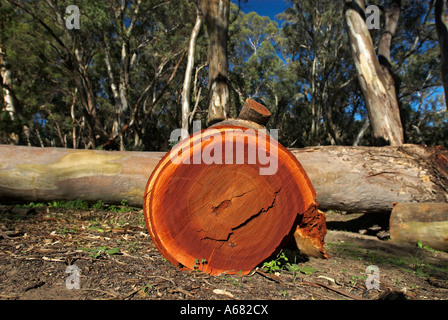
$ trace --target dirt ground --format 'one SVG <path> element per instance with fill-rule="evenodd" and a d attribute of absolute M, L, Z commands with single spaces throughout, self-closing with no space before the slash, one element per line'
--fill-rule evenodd
<path fill-rule="evenodd" d="M 107 299 L 126 300 L 184 300 L 188 299 L 213 300 L 255 300 L 259 299 L 288 300 L 390 300 L 394 299 L 435 300 L 448 299 L 448 253 L 438 252 L 424 246 L 395 244 L 388 240 L 387 227 L 388 217 L 356 214 L 347 215 L 327 211 L 327 225 L 329 230 L 326 239 L 326 248 L 330 256 L 329 260 L 302 257 L 292 246 L 268 261 L 270 267 L 266 269 L 262 264 L 248 276 L 226 275 L 212 277 L 199 271 L 180 271 L 163 257 L 154 246 L 144 224 L 143 212 L 139 209 L 117 206 L 99 209 L 87 208 L 61 208 L 56 205 L 44 206 L 8 206 L 2 205 L 0 211 L 0 299 L 5 300 L 103 300 Z M 371 265 L 377 266 L 379 271 L 379 289 L 366 290 L 366 268 Z M 74 286 L 77 282 L 70 282 L 77 274 L 69 272 L 75 268 L 79 271 L 79 289 L 67 289 Z"/>

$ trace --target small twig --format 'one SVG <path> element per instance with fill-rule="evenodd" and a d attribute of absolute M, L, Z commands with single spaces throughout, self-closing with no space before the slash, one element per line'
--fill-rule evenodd
<path fill-rule="evenodd" d="M 4 237 L 3 238 L 12 240 L 18 237 L 11 237 L 7 235 L 4 231 L 0 229 L 0 236 Z"/>
<path fill-rule="evenodd" d="M 172 280 L 171 279 L 160 276 L 146 276 L 149 278 L 160 278 L 164 280 L 169 281 L 175 286 L 177 287 L 177 284 Z"/>
<path fill-rule="evenodd" d="M 44 285 L 45 283 L 44 281 L 40 281 L 36 283 L 31 285 L 26 288 L 25 289 L 24 291 L 26 292 L 32 289 L 35 289 L 40 287 Z"/>
<path fill-rule="evenodd" d="M 8 295 L 0 294 L 0 298 L 11 299 L 15 299 L 19 297 L 19 295 L 13 296 Z"/>
<path fill-rule="evenodd" d="M 65 264 L 66 260 L 65 258 L 63 259 L 59 259 L 55 258 L 57 259 L 46 257 L 47 256 L 43 256 L 42 259 L 42 260 L 46 261 L 55 262 L 64 262 Z"/>
<path fill-rule="evenodd" d="M 368 300 L 358 296 L 356 296 L 342 290 L 334 288 L 318 282 L 301 282 L 298 284 L 305 285 L 318 286 L 323 287 L 329 290 L 337 293 L 355 300 Z"/>
<path fill-rule="evenodd" d="M 257 273 L 268 279 L 278 283 L 282 282 L 281 278 L 275 275 L 269 274 L 264 272 L 260 270 L 256 270 L 256 274 Z"/>
<path fill-rule="evenodd" d="M 194 295 L 185 290 L 182 289 L 178 287 L 174 288 L 170 290 L 172 293 L 175 292 L 179 292 L 191 297 L 194 298 Z"/>
<path fill-rule="evenodd" d="M 132 291 L 121 299 L 124 300 L 130 299 L 136 294 L 140 291 L 143 290 L 142 287 L 139 286 L 138 288 Z"/>
<path fill-rule="evenodd" d="M 107 294 L 116 298 L 120 297 L 119 296 L 118 294 L 111 292 L 98 289 L 88 288 L 83 288 L 79 290 L 88 291 L 94 291 L 102 293 Z"/>
<path fill-rule="evenodd" d="M 383 174 L 397 174 L 397 172 L 387 171 L 383 171 L 381 172 L 373 173 L 366 177 L 368 178 L 376 176 Z"/>

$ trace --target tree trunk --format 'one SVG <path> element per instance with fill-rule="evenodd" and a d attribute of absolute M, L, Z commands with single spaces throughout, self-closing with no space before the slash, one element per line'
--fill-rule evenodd
<path fill-rule="evenodd" d="M 230 0 L 199 0 L 201 10 L 202 10 L 207 28 L 209 39 L 209 90 L 210 88 L 208 122 L 210 125 L 228 118 L 230 111 L 230 94 L 228 82 L 228 68 L 227 45 L 227 35 L 229 19 L 230 5 Z"/>
<path fill-rule="evenodd" d="M 0 80 L 1 78 L 0 87 L 2 88 L 4 104 L 4 109 L 8 114 L 11 121 L 16 121 L 16 110 L 14 101 L 14 97 L 11 91 L 12 89 L 12 78 L 10 68 L 7 57 L 6 52 L 4 45 L 0 42 Z M 19 144 L 19 136 L 14 132 L 9 132 L 9 142 L 16 145 Z M 0 33 L 2 30 L 0 27 Z"/>
<path fill-rule="evenodd" d="M 415 245 L 420 241 L 422 245 L 430 247 L 437 250 L 448 251 L 448 203 L 442 203 L 420 204 L 414 203 L 397 203 L 393 208 L 390 219 L 390 233 L 391 241 L 398 242 L 407 243 Z"/>
<path fill-rule="evenodd" d="M 327 257 L 322 243 L 326 232 L 325 217 L 317 208 L 313 186 L 297 159 L 274 139 L 261 131 L 240 127 L 219 125 L 192 135 L 172 149 L 161 161 L 154 170 L 145 189 L 144 206 L 146 224 L 156 247 L 172 264 L 191 269 L 198 269 L 212 275 L 223 274 L 246 274 L 259 264 L 277 252 L 293 237 L 297 227 L 303 232 L 298 235 L 300 249 L 315 255 Z M 266 172 L 266 156 L 271 169 L 275 161 L 274 170 Z"/>
<path fill-rule="evenodd" d="M 445 99 L 447 109 L 448 107 L 448 16 L 446 12 L 446 0 L 436 0 L 434 11 L 435 17 L 435 22 L 439 41 L 439 45 L 441 53 L 441 70 L 443 85 L 445 93 Z"/>
<path fill-rule="evenodd" d="M 194 26 L 190 37 L 188 55 L 182 92 L 182 128 L 185 132 L 189 132 L 189 122 L 191 111 L 190 103 L 191 87 L 192 76 L 194 65 L 197 38 L 199 34 L 203 21 L 203 16 L 201 11 L 196 5 L 196 13 L 197 11 L 196 21 Z M 185 136 L 181 138 L 188 138 Z"/>
<path fill-rule="evenodd" d="M 114 77 L 111 60 L 110 52 L 109 48 L 109 44 L 105 36 L 102 44 L 104 53 L 104 59 L 112 93 L 115 110 L 115 114 L 114 121 L 112 127 L 112 136 L 114 137 L 118 136 L 122 137 L 121 132 L 122 123 L 120 115 L 121 104 L 120 95 L 117 84 Z M 124 151 L 121 143 L 122 139 L 120 139 L 120 151 Z"/>
<path fill-rule="evenodd" d="M 12 95 L 10 91 L 12 87 L 12 80 L 11 73 L 7 59 L 6 52 L 4 45 L 0 43 L 0 74 L 2 81 L 0 85 L 2 87 L 4 103 L 4 110 L 8 113 L 11 120 L 14 121 L 16 117 L 16 112 L 14 104 L 14 100 Z"/>
<path fill-rule="evenodd" d="M 307 173 L 317 193 L 317 201 L 321 210 L 340 210 L 350 212 L 377 213 L 391 212 L 394 202 L 448 202 L 448 152 L 435 148 L 428 148 L 416 145 L 404 145 L 400 147 L 315 147 L 289 150 L 297 158 Z M 45 202 L 55 200 L 71 200 L 80 199 L 92 202 L 101 200 L 107 203 L 120 203 L 124 198 L 131 205 L 141 207 L 145 186 L 157 163 L 166 155 L 162 152 L 114 152 L 94 150 L 79 150 L 55 148 L 41 148 L 20 146 L 0 145 L 0 202 L 23 201 Z"/>
<path fill-rule="evenodd" d="M 361 87 L 365 100 L 372 130 L 373 141 L 375 145 L 387 145 L 398 146 L 404 143 L 404 137 L 395 85 L 393 78 L 388 71 L 383 70 L 376 56 L 371 36 L 365 21 L 365 6 L 363 0 L 346 0 L 345 15 L 352 50 L 352 54 Z M 390 42 L 396 27 L 399 15 L 399 7 L 396 6 L 398 1 L 394 1 L 394 5 L 387 15 L 386 28 L 380 44 L 381 53 L 385 60 L 390 59 Z"/>
<path fill-rule="evenodd" d="M 97 147 L 97 133 L 104 134 L 104 129 L 99 121 L 97 121 L 95 96 L 88 72 L 89 63 L 85 61 L 86 57 L 82 49 L 79 37 L 77 33 L 73 32 L 66 28 L 64 19 L 58 7 L 50 0 L 46 0 L 47 4 L 51 7 L 54 13 L 53 20 L 57 20 L 60 30 L 56 27 L 48 25 L 46 21 L 42 20 L 26 3 L 18 2 L 7 0 L 8 2 L 24 11 L 33 18 L 36 22 L 42 26 L 57 43 L 57 51 L 59 55 L 59 59 L 64 62 L 64 66 L 72 73 L 77 87 L 86 120 L 90 140 L 86 147 L 89 146 L 94 149 Z M 60 32 L 62 30 L 66 37 L 64 38 Z"/>
<path fill-rule="evenodd" d="M 400 16 L 401 12 L 401 0 L 393 0 L 391 4 L 391 8 L 386 11 L 385 17 L 385 24 L 383 32 L 380 40 L 378 52 L 379 57 L 378 58 L 381 65 L 387 67 L 390 71 L 391 65 L 391 49 L 392 39 L 395 34 Z"/>

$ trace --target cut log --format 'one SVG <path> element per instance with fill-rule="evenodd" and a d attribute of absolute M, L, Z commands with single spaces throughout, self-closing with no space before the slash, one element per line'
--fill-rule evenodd
<path fill-rule="evenodd" d="M 150 178 L 145 191 L 144 208 L 146 223 L 154 243 L 160 252 L 175 265 L 190 269 L 198 269 L 212 275 L 223 274 L 246 274 L 284 246 L 292 238 L 298 224 L 304 228 L 304 249 L 326 256 L 323 246 L 325 231 L 325 216 L 317 211 L 316 194 L 308 177 L 299 162 L 289 151 L 263 132 L 237 126 L 217 126 L 192 135 L 173 148 L 159 163 Z"/>
<path fill-rule="evenodd" d="M 412 203 L 399 203 L 394 205 L 390 219 L 390 233 L 391 241 L 406 243 L 416 245 L 420 240 L 423 245 L 439 250 L 448 252 L 448 203 L 428 203 L 424 204 Z"/>
<path fill-rule="evenodd" d="M 297 158 L 309 177 L 316 192 L 320 210 L 324 211 L 332 209 L 350 212 L 375 213 L 390 213 L 394 202 L 407 203 L 421 202 L 419 203 L 448 202 L 448 157 L 446 151 L 439 148 L 428 148 L 415 145 L 405 145 L 401 147 L 354 147 L 328 146 L 289 150 Z M 141 207 L 145 187 L 149 177 L 158 163 L 167 153 L 161 152 L 117 152 L 94 150 L 78 150 L 58 148 L 41 148 L 20 146 L 0 145 L 0 203 L 23 201 L 43 202 L 57 200 L 71 200 L 80 199 L 91 202 L 101 200 L 107 203 L 119 203 L 126 199 L 130 205 Z"/>
<path fill-rule="evenodd" d="M 267 124 L 271 115 L 270 111 L 266 107 L 252 99 L 247 99 L 238 117 L 239 119 L 252 121 L 264 126 Z"/>
<path fill-rule="evenodd" d="M 294 238 L 298 248 L 303 255 L 319 258 L 328 258 L 327 253 L 323 250 L 324 238 L 327 232 L 325 215 L 317 209 L 317 204 L 310 207 L 304 214 L 299 216 L 299 222 L 294 233 Z M 218 123 L 213 127 L 220 126 L 237 126 L 255 130 L 266 129 L 265 126 L 269 120 L 271 115 L 270 111 L 263 105 L 251 99 L 247 99 L 244 106 L 237 119 L 228 119 Z"/>

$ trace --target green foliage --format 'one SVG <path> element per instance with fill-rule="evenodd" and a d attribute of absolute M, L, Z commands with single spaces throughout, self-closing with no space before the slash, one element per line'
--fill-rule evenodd
<path fill-rule="evenodd" d="M 84 200 L 76 199 L 77 200 L 61 201 L 55 201 L 47 203 L 37 203 L 31 202 L 22 206 L 25 208 L 39 208 L 47 206 L 51 208 L 63 209 L 82 210 L 87 210 L 91 209 L 98 210 L 109 211 L 117 213 L 126 213 L 136 209 L 128 205 L 128 201 L 124 199 L 120 202 L 120 205 L 107 204 L 102 201 L 104 200 L 98 200 L 95 204 L 90 204 Z"/>
<path fill-rule="evenodd" d="M 153 287 L 150 283 L 146 283 L 141 289 L 142 292 L 146 294 L 149 294 L 153 288 Z"/>
<path fill-rule="evenodd" d="M 41 208 L 46 206 L 46 204 L 42 203 L 37 203 L 31 202 L 27 204 L 24 204 L 23 207 L 26 208 Z"/>
<path fill-rule="evenodd" d="M 90 256 L 95 259 L 99 257 L 99 256 L 103 254 L 110 255 L 114 255 L 119 253 L 120 252 L 120 248 L 113 248 L 109 249 L 106 247 L 99 247 L 97 248 L 78 248 L 78 250 L 81 250 L 86 252 L 90 252 Z"/>
<path fill-rule="evenodd" d="M 52 203 L 48 203 L 48 206 L 54 208 L 70 209 L 79 210 L 88 210 L 89 208 L 89 204 L 85 201 L 78 199 L 70 201 L 53 201 Z"/>
<path fill-rule="evenodd" d="M 285 249 L 279 254 L 277 258 L 264 262 L 263 267 L 263 271 L 271 273 L 278 272 L 282 270 L 287 270 L 293 273 L 293 282 L 296 278 L 300 273 L 307 275 L 311 275 L 319 270 L 308 265 L 300 263 L 297 263 L 298 255 L 292 251 Z M 292 264 L 292 260 L 294 261 Z"/>
<path fill-rule="evenodd" d="M 42 1 L 17 1 L 21 7 L 3 1 L 0 9 L 1 22 L 0 43 L 5 49 L 12 78 L 12 91 L 17 113 L 14 122 L 4 110 L 4 91 L 0 91 L 0 143 L 13 143 L 17 137 L 21 145 L 128 150 L 168 151 L 171 147 L 169 139 L 171 131 L 181 125 L 180 99 L 186 64 L 185 57 L 174 72 L 187 45 L 196 17 L 195 4 L 190 0 L 168 1 L 127 1 L 123 8 L 120 1 L 54 0 Z M 253 12 L 244 13 L 231 3 L 228 49 L 229 75 L 231 90 L 231 117 L 237 116 L 246 98 L 251 97 L 260 100 L 273 113 L 267 128 L 279 128 L 279 142 L 288 147 L 334 144 L 352 145 L 368 116 L 355 73 L 343 15 L 344 1 L 293 0 L 288 9 L 273 20 Z M 448 114 L 445 110 L 440 72 L 440 55 L 433 14 L 427 1 L 404 0 L 397 31 L 392 44 L 392 70 L 395 74 L 406 141 L 412 143 L 448 146 Z M 205 122 L 208 104 L 208 37 L 204 26 L 197 41 L 191 105 L 199 104 L 193 119 Z M 74 4 L 80 8 L 80 30 L 67 30 L 63 22 L 66 17 L 65 8 Z M 376 48 L 383 30 L 371 30 Z M 370 145 L 368 128 L 359 145 Z M 385 5 L 384 1 L 374 0 L 370 4 Z M 99 202 L 94 209 L 105 207 Z"/>
<path fill-rule="evenodd" d="M 99 210 L 103 210 L 105 207 L 106 206 L 104 202 L 101 199 L 99 200 L 94 204 L 92 205 L 92 209 Z"/>
<path fill-rule="evenodd" d="M 438 251 L 434 249 L 427 245 L 426 244 L 425 246 L 421 240 L 418 240 L 416 245 L 417 245 L 418 248 L 424 249 L 428 251 L 429 252 L 431 252 L 434 253 Z"/>
<path fill-rule="evenodd" d="M 270 272 L 270 273 L 279 271 L 282 267 L 283 264 L 288 261 L 288 257 L 286 256 L 284 252 L 281 252 L 279 256 L 277 258 L 270 261 L 268 261 L 264 262 L 263 266 L 263 270 L 266 272 Z"/>
<path fill-rule="evenodd" d="M 292 264 L 288 263 L 286 266 L 286 269 L 292 272 L 293 272 L 293 280 L 294 282 L 296 278 L 299 273 L 302 273 L 306 275 L 311 275 L 316 272 L 318 271 L 318 270 L 310 266 L 304 265 L 304 266 L 297 264 Z"/>
<path fill-rule="evenodd" d="M 207 265 L 207 260 L 205 259 L 195 259 L 195 262 L 193 266 L 192 266 L 194 271 L 199 270 L 201 269 L 199 268 L 202 268 L 206 263 Z"/>

